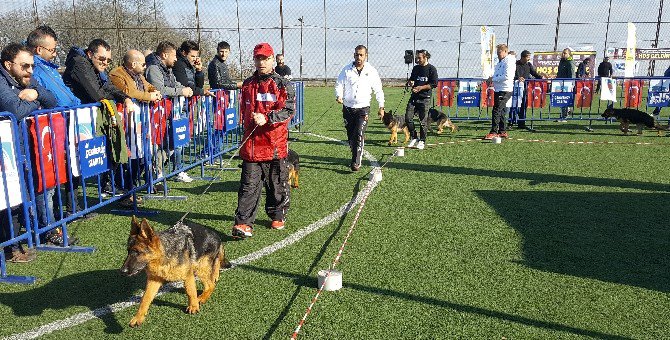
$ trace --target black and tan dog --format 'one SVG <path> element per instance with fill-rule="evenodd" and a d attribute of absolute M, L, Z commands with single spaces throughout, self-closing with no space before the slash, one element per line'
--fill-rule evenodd
<path fill-rule="evenodd" d="M 652 116 L 643 111 L 629 108 L 617 108 L 609 107 L 600 115 L 605 118 L 616 118 L 620 123 L 620 129 L 626 136 L 629 131 L 629 124 L 636 124 L 638 130 L 637 134 L 641 135 L 644 126 L 656 129 L 659 136 L 661 135 L 661 130 L 666 130 L 666 128 L 661 126 Z"/>
<path fill-rule="evenodd" d="M 405 138 L 403 144 L 407 144 L 410 138 L 408 129 L 405 123 L 405 115 L 394 115 L 392 110 L 388 110 L 390 111 L 385 111 L 383 117 L 381 117 L 382 121 L 386 128 L 391 131 L 391 135 L 387 145 L 398 144 L 398 139 L 397 135 L 399 130 L 403 131 Z"/>
<path fill-rule="evenodd" d="M 138 311 L 129 323 L 131 327 L 139 326 L 144 321 L 149 308 L 159 289 L 166 282 L 183 281 L 188 300 L 188 306 L 185 311 L 192 314 L 199 312 L 200 304 L 205 303 L 211 295 L 219 278 L 220 267 L 228 268 L 231 264 L 226 260 L 223 245 L 218 235 L 214 231 L 196 223 L 189 221 L 185 224 L 180 221 L 174 226 L 164 231 L 156 233 L 144 218 L 140 223 L 133 215 L 127 247 L 128 254 L 120 271 L 123 275 L 132 276 L 143 270 L 146 272 L 147 280 L 146 287 Z M 196 275 L 203 284 L 203 291 L 201 295 L 197 296 Z"/>
<path fill-rule="evenodd" d="M 289 174 L 288 181 L 289 185 L 293 188 L 299 188 L 299 172 L 300 170 L 299 157 L 298 153 L 291 149 L 289 149 L 288 152 L 287 160 L 289 168 Z"/>
<path fill-rule="evenodd" d="M 446 114 L 434 108 L 430 108 L 428 112 L 428 131 L 432 131 L 432 124 L 437 122 L 437 134 L 441 134 L 445 128 L 450 128 L 452 133 L 458 130 L 458 127 L 448 118 Z"/>

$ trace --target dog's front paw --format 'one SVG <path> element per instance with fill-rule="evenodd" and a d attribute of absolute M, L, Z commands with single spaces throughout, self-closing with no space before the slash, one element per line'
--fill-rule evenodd
<path fill-rule="evenodd" d="M 144 322 L 145 318 L 142 316 L 135 315 L 131 320 L 129 324 L 130 327 L 133 328 L 139 326 Z"/>
<path fill-rule="evenodd" d="M 200 308 L 199 304 L 197 303 L 194 305 L 190 305 L 186 308 L 186 312 L 189 314 L 195 314 L 199 312 Z"/>

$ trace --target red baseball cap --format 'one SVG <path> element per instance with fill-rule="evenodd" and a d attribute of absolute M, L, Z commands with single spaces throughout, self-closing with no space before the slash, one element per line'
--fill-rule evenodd
<path fill-rule="evenodd" d="M 254 48 L 253 55 L 254 59 L 255 57 L 261 55 L 259 56 L 269 57 L 274 56 L 274 52 L 272 47 L 267 43 L 258 43 Z"/>

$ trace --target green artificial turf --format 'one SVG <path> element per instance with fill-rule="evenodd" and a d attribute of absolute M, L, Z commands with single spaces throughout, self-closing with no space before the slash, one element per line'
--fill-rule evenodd
<path fill-rule="evenodd" d="M 383 179 L 369 197 L 337 267 L 344 274 L 342 290 L 322 293 L 298 337 L 306 339 L 539 339 L 572 338 L 665 339 L 670 332 L 670 232 L 667 209 L 670 197 L 669 154 L 670 139 L 647 130 L 643 136 L 622 136 L 617 125 L 594 121 L 592 133 L 584 129 L 588 122 L 535 122 L 536 132 L 512 130 L 509 139 L 498 145 L 479 140 L 488 131 L 490 122 L 460 122 L 457 134 L 429 135 L 426 150 L 406 149 L 404 157 L 391 157 L 394 148 L 386 145 L 390 134 L 372 113 L 367 133 L 366 148 L 384 166 Z M 357 206 L 350 213 L 296 243 L 257 260 L 224 272 L 211 299 L 196 316 L 185 314 L 186 298 L 182 288 L 156 298 L 143 325 L 135 330 L 127 326 L 138 305 L 45 336 L 60 339 L 121 337 L 139 339 L 246 339 L 289 338 L 316 292 L 316 272 L 330 266 L 353 221 Z M 240 242 L 226 237 L 233 223 L 239 171 L 207 170 L 206 174 L 220 177 L 204 195 L 208 182 L 171 183 L 171 195 L 188 195 L 185 201 L 146 200 L 144 209 L 161 212 L 149 220 L 156 229 L 165 229 L 190 210 L 188 218 L 213 228 L 225 238 L 228 257 L 235 260 L 280 240 L 339 209 L 368 183 L 369 162 L 357 173 L 349 171 L 349 147 L 308 134 L 291 132 L 291 147 L 301 155 L 300 189 L 293 189 L 286 230 L 272 231 L 261 204 L 254 237 Z M 129 279 L 117 273 L 125 257 L 125 245 L 131 218 L 104 213 L 94 219 L 69 225 L 82 244 L 97 247 L 93 254 L 39 252 L 37 261 L 27 264 L 8 264 L 9 274 L 38 276 L 35 286 L 0 285 L 1 338 L 130 298 L 144 289 L 144 274 Z M 334 104 L 333 88 L 306 88 L 304 131 L 339 139 L 345 139 L 340 106 Z M 396 109 L 402 89 L 388 87 L 386 109 Z"/>

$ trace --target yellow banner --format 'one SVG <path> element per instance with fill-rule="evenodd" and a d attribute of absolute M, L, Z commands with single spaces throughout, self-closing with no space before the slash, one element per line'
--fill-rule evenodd
<path fill-rule="evenodd" d="M 636 46 L 636 28 L 633 23 L 629 22 L 628 25 L 628 32 L 627 47 L 625 61 L 625 74 L 624 72 L 625 77 L 635 77 L 635 68 Z"/>

